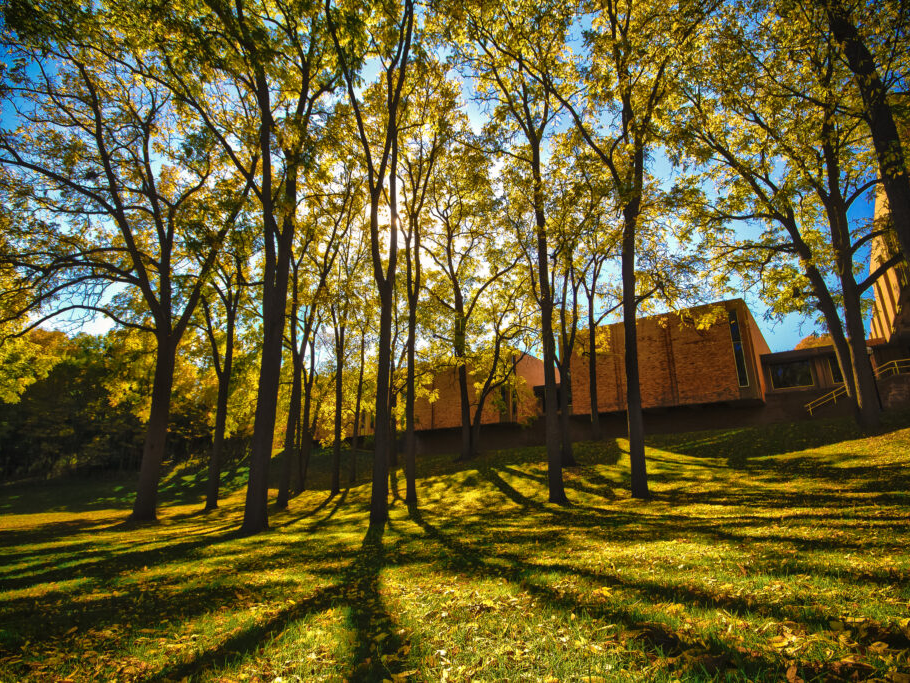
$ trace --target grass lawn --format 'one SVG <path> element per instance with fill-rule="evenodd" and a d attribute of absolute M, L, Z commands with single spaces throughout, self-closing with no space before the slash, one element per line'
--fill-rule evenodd
<path fill-rule="evenodd" d="M 420 462 L 419 509 L 409 511 L 398 498 L 382 538 L 366 538 L 369 485 L 364 481 L 331 499 L 326 492 L 326 456 L 315 461 L 314 489 L 294 498 L 288 511 L 272 514 L 270 532 L 247 538 L 238 537 L 244 490 L 237 482 L 217 512 L 202 513 L 203 483 L 184 471 L 172 473 L 163 488 L 159 525 L 132 527 L 123 522 L 131 506 L 134 478 L 0 486 L 0 681 L 191 680 L 211 681 L 382 680 L 620 681 L 721 680 L 799 681 L 864 680 L 910 682 L 910 428 L 910 414 L 894 416 L 886 433 L 863 439 L 845 420 L 651 437 L 647 454 L 653 500 L 631 500 L 625 441 L 577 444 L 579 467 L 565 471 L 570 508 L 547 504 L 543 449 L 500 450 L 464 467 L 444 456 Z M 403 495 L 402 479 L 392 484 Z"/>

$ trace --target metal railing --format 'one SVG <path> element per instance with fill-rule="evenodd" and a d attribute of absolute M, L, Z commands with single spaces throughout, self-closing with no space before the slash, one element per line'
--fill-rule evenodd
<path fill-rule="evenodd" d="M 876 368 L 874 374 L 876 380 L 890 376 L 899 374 L 910 373 L 910 358 L 890 361 Z M 837 403 L 837 399 L 847 395 L 846 385 L 844 384 L 830 392 L 810 402 L 804 406 L 811 416 L 813 411 L 828 403 Z"/>

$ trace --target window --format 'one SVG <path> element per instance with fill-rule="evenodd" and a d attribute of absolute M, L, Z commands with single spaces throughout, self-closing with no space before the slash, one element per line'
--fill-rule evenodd
<path fill-rule="evenodd" d="M 829 355 L 828 360 L 830 369 L 833 381 L 836 385 L 844 382 L 844 380 L 838 363 L 836 357 L 830 356 Z"/>
<path fill-rule="evenodd" d="M 772 385 L 775 389 L 811 386 L 814 384 L 809 360 L 799 360 L 788 362 L 771 364 L 769 368 L 771 376 Z"/>
<path fill-rule="evenodd" d="M 744 387 L 749 386 L 749 382 L 744 353 L 737 315 L 735 310 L 729 310 L 729 322 L 735 363 L 738 376 L 739 386 Z"/>

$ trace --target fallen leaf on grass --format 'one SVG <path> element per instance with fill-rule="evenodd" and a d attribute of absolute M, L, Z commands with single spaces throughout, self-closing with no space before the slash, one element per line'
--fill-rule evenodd
<path fill-rule="evenodd" d="M 796 665 L 792 665 L 787 669 L 786 676 L 788 683 L 804 683 L 804 679 L 798 676 L 798 669 Z"/>

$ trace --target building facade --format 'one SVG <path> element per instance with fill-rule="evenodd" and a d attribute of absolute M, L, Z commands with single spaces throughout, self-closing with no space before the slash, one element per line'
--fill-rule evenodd
<path fill-rule="evenodd" d="M 639 361 L 642 405 L 645 409 L 721 403 L 746 404 L 763 400 L 767 379 L 760 362 L 761 355 L 769 353 L 769 348 L 751 313 L 741 298 L 680 311 L 641 318 L 637 321 Z M 595 350 L 597 386 L 597 410 L 602 413 L 625 411 L 626 403 L 624 332 L 622 322 L 597 328 Z M 591 402 L 589 361 L 590 353 L 589 332 L 581 332 L 571 359 L 571 390 L 573 413 L 591 414 Z"/>

